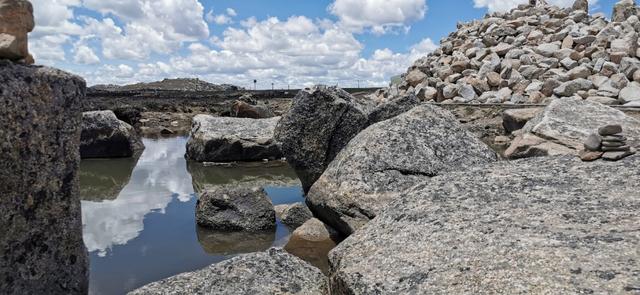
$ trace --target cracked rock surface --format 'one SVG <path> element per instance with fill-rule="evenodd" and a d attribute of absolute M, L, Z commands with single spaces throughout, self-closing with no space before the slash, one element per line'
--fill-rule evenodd
<path fill-rule="evenodd" d="M 491 162 L 497 160 L 496 154 L 486 145 L 462 127 L 451 113 L 438 107 L 430 105 L 421 105 L 395 118 L 372 125 L 356 136 L 335 159 L 308 193 L 307 203 L 316 216 L 345 235 L 349 235 L 372 219 L 386 207 L 388 203 L 398 197 L 397 193 L 405 190 L 422 180 L 445 172 Z"/>
<path fill-rule="evenodd" d="M 582 162 L 577 157 L 562 156 L 526 159 L 510 162 L 498 162 L 436 177 L 404 193 L 400 193 L 384 212 L 342 243 L 329 254 L 332 268 L 331 287 L 335 294 L 635 294 L 640 290 L 640 201 L 636 184 L 640 181 L 640 157 L 633 156 L 617 162 Z"/>

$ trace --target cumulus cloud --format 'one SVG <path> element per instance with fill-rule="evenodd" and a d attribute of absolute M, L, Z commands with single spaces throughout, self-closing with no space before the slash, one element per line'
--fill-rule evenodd
<path fill-rule="evenodd" d="M 405 29 L 411 22 L 423 19 L 427 10 L 426 0 L 336 0 L 329 8 L 330 12 L 338 17 L 342 25 L 353 30 L 360 31 L 368 29 L 375 33 L 381 34 L 389 32 L 399 28 Z"/>
<path fill-rule="evenodd" d="M 215 15 L 213 10 L 209 11 L 206 16 L 206 20 L 210 23 L 214 23 L 218 25 L 222 25 L 229 24 L 233 23 L 233 17 L 237 16 L 237 15 L 236 11 L 230 8 L 227 8 L 226 13 L 227 14 L 223 14 Z"/>
<path fill-rule="evenodd" d="M 475 7 L 480 8 L 487 8 L 491 12 L 501 11 L 502 12 L 507 11 L 516 7 L 521 4 L 525 4 L 528 3 L 528 0 L 474 0 Z M 576 0 L 547 0 L 548 4 L 557 5 L 561 7 L 568 7 L 572 5 Z M 598 0 L 589 0 L 589 4 L 593 5 L 597 4 Z"/>
<path fill-rule="evenodd" d="M 99 58 L 91 48 L 85 45 L 80 45 L 76 47 L 75 51 L 74 62 L 87 65 L 90 64 L 96 64 L 100 62 Z"/>

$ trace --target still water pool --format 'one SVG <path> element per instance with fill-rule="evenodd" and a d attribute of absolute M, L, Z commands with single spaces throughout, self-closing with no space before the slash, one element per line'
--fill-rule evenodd
<path fill-rule="evenodd" d="M 215 232 L 198 227 L 195 221 L 195 209 L 198 193 L 210 186 L 223 184 L 256 185 L 264 186 L 275 205 L 303 202 L 303 194 L 295 174 L 288 166 L 278 165 L 267 167 L 260 165 L 240 167 L 207 167 L 201 164 L 189 163 L 184 159 L 187 137 L 159 139 L 144 139 L 145 150 L 139 159 L 82 160 L 80 172 L 80 183 L 84 240 L 90 255 L 90 294 L 122 294 L 151 282 L 184 272 L 196 270 L 239 254 L 265 250 L 272 246 L 285 246 L 291 230 L 279 223 L 276 231 L 258 234 L 227 234 Z"/>

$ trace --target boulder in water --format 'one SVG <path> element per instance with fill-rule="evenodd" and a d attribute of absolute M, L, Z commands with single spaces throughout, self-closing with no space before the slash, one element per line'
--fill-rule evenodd
<path fill-rule="evenodd" d="M 213 230 L 233 232 L 241 231 L 256 232 L 276 229 L 276 218 L 273 206 L 268 196 L 263 188 L 253 187 L 244 187 L 220 186 L 206 191 L 202 194 L 197 202 L 196 209 L 196 221 L 199 225 Z"/>
<path fill-rule="evenodd" d="M 145 147 L 132 126 L 118 119 L 113 111 L 93 111 L 83 113 L 82 118 L 82 131 L 80 151 L 82 158 L 110 158 L 131 157 L 140 154 Z"/>

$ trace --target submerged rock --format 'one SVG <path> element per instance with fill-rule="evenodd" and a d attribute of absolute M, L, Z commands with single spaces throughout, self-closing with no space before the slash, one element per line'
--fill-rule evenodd
<path fill-rule="evenodd" d="M 329 254 L 332 271 L 331 290 L 336 294 L 396 294 L 533 293 L 576 294 L 580 293 L 609 294 L 638 291 L 640 279 L 639 268 L 640 228 L 640 202 L 636 186 L 640 179 L 640 157 L 633 156 L 617 162 L 582 162 L 575 156 L 536 158 L 507 162 L 499 162 L 439 176 L 402 194 L 378 217 L 346 240 Z"/>
<path fill-rule="evenodd" d="M 246 232 L 247 231 L 238 232 L 219 231 L 197 226 L 196 233 L 200 244 L 205 252 L 212 255 L 231 255 L 265 251 L 269 249 L 273 245 L 276 238 L 276 231 Z"/>
<path fill-rule="evenodd" d="M 222 162 L 245 161 L 260 161 L 264 159 L 274 160 L 282 158 L 281 149 L 274 139 L 274 130 L 281 117 L 267 119 L 231 118 L 221 117 L 215 117 L 208 115 L 198 115 L 193 118 L 193 125 L 190 138 L 187 144 L 187 159 L 199 162 Z"/>
<path fill-rule="evenodd" d="M 337 231 L 316 218 L 312 218 L 296 229 L 292 234 L 288 242 L 284 248 L 286 251 L 311 263 L 327 274 L 329 270 L 329 266 L 327 258 L 328 253 L 340 242 L 340 236 Z"/>
<path fill-rule="evenodd" d="M 185 273 L 157 282 L 148 285 L 129 293 L 133 295 L 170 294 L 246 294 L 265 295 L 278 294 L 323 295 L 328 293 L 326 278 L 318 269 L 281 249 L 273 248 L 265 252 L 240 255 L 229 260 L 221 262 L 195 272 Z"/>
<path fill-rule="evenodd" d="M 433 105 L 421 105 L 395 118 L 375 124 L 358 134 L 336 158 L 308 193 L 307 203 L 316 216 L 345 235 L 349 235 L 372 219 L 397 197 L 397 193 L 408 189 L 419 182 L 444 172 L 465 168 L 497 160 L 496 153 L 464 128 L 451 113 Z"/>
<path fill-rule="evenodd" d="M 279 123 L 276 130 L 276 140 L 281 143 L 284 156 L 297 173 L 302 183 L 304 191 L 307 192 L 313 184 L 322 174 L 328 165 L 353 137 L 367 126 L 369 105 L 352 96 L 344 90 L 334 87 L 317 86 L 311 89 L 300 91 L 294 99 L 292 107 Z"/>
<path fill-rule="evenodd" d="M 630 146 L 637 147 L 640 143 L 640 121 L 627 115 L 620 111 L 596 102 L 571 98 L 564 98 L 552 102 L 544 111 L 528 122 L 523 129 L 523 133 L 515 139 L 509 149 L 505 152 L 505 156 L 511 159 L 538 156 L 568 154 L 577 155 L 579 150 L 583 149 L 583 142 L 601 126 L 611 124 L 621 124 L 625 132 L 629 137 Z"/>
<path fill-rule="evenodd" d="M 91 112 L 86 112 L 82 114 L 82 130 L 80 152 L 82 158 L 109 158 L 132 157 L 140 154 L 145 147 L 132 126 L 118 119 L 112 111 L 93 111 Z"/>
<path fill-rule="evenodd" d="M 79 77 L 52 68 L 23 66 L 0 60 L 0 141 L 0 232 L 0 294 L 86 294 L 88 290 L 88 260 L 82 237 L 81 209 L 77 181 L 77 171 L 80 160 L 79 150 L 80 146 L 81 105 L 85 95 L 85 81 Z"/>
<path fill-rule="evenodd" d="M 276 226 L 276 220 L 274 208 L 267 194 L 263 188 L 251 187 L 243 187 L 221 186 L 206 191 L 202 194 L 197 202 L 196 209 L 196 222 L 201 226 L 219 231 L 256 231 L 273 230 Z"/>

